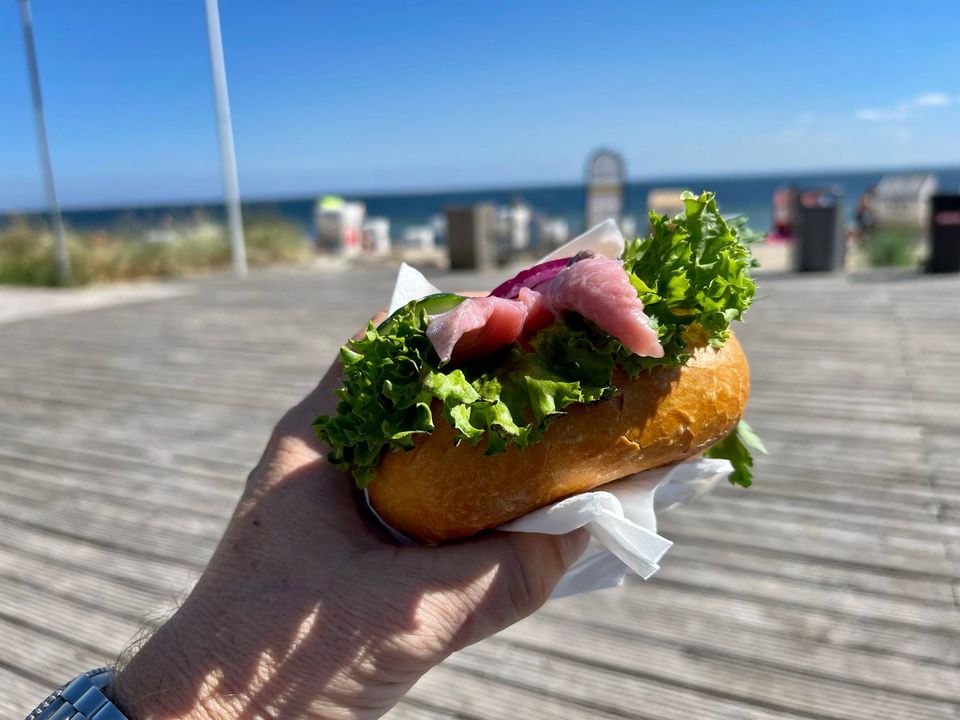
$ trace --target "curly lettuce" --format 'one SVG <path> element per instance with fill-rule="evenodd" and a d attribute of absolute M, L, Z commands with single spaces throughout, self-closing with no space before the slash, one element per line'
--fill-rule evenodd
<path fill-rule="evenodd" d="M 651 212 L 651 234 L 626 245 L 623 263 L 666 352 L 663 358 L 644 358 L 631 354 L 621 343 L 578 316 L 539 331 L 524 345 L 516 343 L 491 355 L 453 369 L 442 365 L 426 334 L 429 301 L 411 302 L 378 328 L 371 324 L 363 336 L 342 348 L 343 382 L 336 416 L 319 416 L 314 424 L 318 437 L 330 446 L 329 459 L 341 469 L 351 471 L 360 488 L 371 482 L 383 452 L 412 449 L 415 435 L 434 431 L 432 404 L 440 402 L 445 419 L 456 430 L 456 442 L 484 443 L 486 454 L 501 453 L 511 446 L 523 448 L 541 438 L 551 422 L 573 403 L 591 403 L 616 394 L 613 378 L 618 365 L 634 378 L 652 366 L 683 366 L 695 346 L 723 344 L 732 321 L 740 319 L 754 298 L 755 286 L 749 274 L 753 262 L 741 235 L 743 224 L 723 220 L 712 193 L 684 194 L 685 211 L 673 219 Z M 735 469 L 730 481 L 749 486 L 751 457 L 740 432 L 733 433 L 707 454 L 731 460 Z"/>
<path fill-rule="evenodd" d="M 740 236 L 740 225 L 726 222 L 719 211 L 713 193 L 704 193 L 697 197 L 686 191 L 682 196 L 686 212 L 672 219 L 656 213 L 650 213 L 651 235 L 627 244 L 623 258 L 624 266 L 665 351 L 664 358 L 642 358 L 625 351 L 618 358 L 627 370 L 660 365 L 684 365 L 692 348 L 706 343 L 718 348 L 729 335 L 729 325 L 736 320 L 740 320 L 754 298 L 756 287 L 750 273 L 753 264 L 749 249 Z"/>
<path fill-rule="evenodd" d="M 753 460 L 750 450 L 752 448 L 766 455 L 767 450 L 759 437 L 745 421 L 741 419 L 736 429 L 725 438 L 710 448 L 705 454 L 708 457 L 728 460 L 733 467 L 733 471 L 729 478 L 730 483 L 746 488 L 752 486 L 752 472 Z"/>

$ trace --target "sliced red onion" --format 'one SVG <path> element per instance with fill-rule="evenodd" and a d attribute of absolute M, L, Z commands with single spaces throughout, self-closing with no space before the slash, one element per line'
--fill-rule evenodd
<path fill-rule="evenodd" d="M 525 287 L 533 288 L 552 279 L 567 265 L 569 258 L 561 258 L 542 263 L 519 273 L 514 277 L 495 288 L 489 295 L 509 299 L 518 297 L 520 290 Z"/>

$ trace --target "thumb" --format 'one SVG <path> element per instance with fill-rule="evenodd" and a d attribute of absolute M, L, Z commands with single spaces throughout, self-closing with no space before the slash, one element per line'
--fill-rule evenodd
<path fill-rule="evenodd" d="M 528 616 L 544 604 L 571 564 L 581 556 L 589 539 L 588 533 L 581 529 L 564 535 L 553 535 L 513 532 L 498 532 L 474 541 L 439 549 L 450 553 L 452 562 L 463 571 L 472 565 L 495 567 L 495 572 L 491 573 L 485 591 L 475 595 L 475 605 L 470 613 L 469 622 L 464 623 L 455 639 L 455 645 L 462 647 L 486 638 Z"/>

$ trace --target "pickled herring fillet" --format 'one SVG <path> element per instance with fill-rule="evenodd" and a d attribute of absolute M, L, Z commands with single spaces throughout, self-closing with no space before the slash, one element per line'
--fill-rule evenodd
<path fill-rule="evenodd" d="M 625 347 L 636 355 L 657 358 L 664 357 L 664 350 L 655 331 L 650 327 L 649 319 L 643 311 L 643 305 L 620 262 L 603 256 L 593 255 L 573 262 L 548 283 L 536 288 L 543 293 L 546 304 L 558 317 L 569 310 L 578 313 L 621 342 Z"/>
<path fill-rule="evenodd" d="M 582 254 L 568 261 L 568 265 L 554 277 L 537 285 L 536 289 L 520 287 L 517 299 L 495 297 L 469 298 L 450 311 L 431 318 L 426 333 L 442 362 L 468 360 L 484 356 L 530 335 L 554 322 L 562 322 L 563 313 L 570 311 L 577 312 L 620 341 L 628 349 L 637 355 L 660 358 L 665 353 L 643 310 L 643 305 L 619 262 L 599 255 Z"/>
<path fill-rule="evenodd" d="M 529 309 L 524 302 L 493 297 L 468 298 L 450 311 L 431 318 L 426 333 L 443 363 L 453 359 L 460 361 L 479 357 L 493 352 L 515 341 L 521 337 Z"/>

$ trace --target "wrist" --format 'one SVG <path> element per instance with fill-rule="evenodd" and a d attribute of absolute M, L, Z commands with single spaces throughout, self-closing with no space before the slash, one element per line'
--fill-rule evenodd
<path fill-rule="evenodd" d="M 162 626 L 118 672 L 107 695 L 129 720 L 231 720 L 242 717 L 281 717 L 291 711 L 302 716 L 335 720 L 339 718 L 378 717 L 381 713 L 369 714 L 361 702 L 359 710 L 355 699 L 371 693 L 362 672 L 368 665 L 355 659 L 338 658 L 327 643 L 336 644 L 336 633 L 318 643 L 323 647 L 304 663 L 296 656 L 319 641 L 306 635 L 318 631 L 319 618 L 307 619 L 289 636 L 279 632 L 266 605 L 283 593 L 261 581 L 258 593 L 249 588 L 224 586 L 218 578 L 205 577 L 175 616 Z M 312 688 L 316 677 L 328 678 L 322 690 Z"/>
<path fill-rule="evenodd" d="M 208 675 L 199 659 L 185 642 L 180 628 L 181 614 L 179 614 L 163 625 L 136 653 L 123 668 L 119 668 L 113 683 L 108 688 L 107 695 L 129 720 L 225 720 L 234 716 L 217 695 L 215 678 Z"/>

